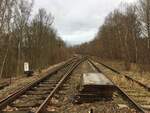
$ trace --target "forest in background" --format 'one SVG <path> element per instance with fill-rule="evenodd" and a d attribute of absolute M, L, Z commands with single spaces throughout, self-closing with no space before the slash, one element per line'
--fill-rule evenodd
<path fill-rule="evenodd" d="M 32 10 L 34 4 L 33 0 L 0 0 L 0 78 L 3 77 L 18 76 L 23 74 L 23 62 L 29 62 L 31 69 L 35 70 L 42 69 L 66 59 L 73 53 L 76 52 L 76 53 L 97 56 L 101 58 L 112 60 L 119 60 L 124 61 L 125 66 L 128 71 L 130 68 L 130 64 L 133 63 L 137 64 L 140 68 L 141 72 L 144 71 L 148 71 L 150 67 L 150 0 L 137 0 L 135 4 L 130 4 L 122 3 L 119 8 L 111 12 L 105 19 L 104 24 L 100 26 L 98 32 L 95 37 L 93 41 L 77 46 L 73 47 L 67 47 L 66 45 L 57 34 L 57 31 L 53 27 L 54 17 L 43 8 L 39 10 L 37 14 L 33 15 Z"/>
<path fill-rule="evenodd" d="M 137 0 L 135 4 L 130 4 L 122 3 L 118 9 L 116 9 L 109 14 L 105 19 L 104 25 L 100 26 L 100 27 L 97 34 L 96 35 L 94 40 L 90 42 L 75 47 L 76 52 L 82 54 L 86 54 L 96 56 L 98 56 L 102 58 L 113 60 L 119 60 L 124 61 L 124 64 L 127 70 L 131 69 L 130 68 L 131 63 L 133 63 L 137 64 L 140 68 L 141 72 L 145 71 L 149 71 L 150 67 L 150 1 L 148 0 Z"/>
<path fill-rule="evenodd" d="M 23 74 L 23 63 L 25 62 L 29 62 L 30 64 L 31 69 L 35 70 L 36 69 L 42 69 L 48 67 L 48 66 L 63 60 L 67 58 L 69 54 L 68 50 L 64 42 L 60 39 L 52 25 L 54 21 L 54 17 L 50 14 L 52 13 L 47 13 L 45 9 L 39 9 L 38 13 L 34 15 L 32 15 L 32 10 L 34 3 L 32 0 L 0 0 L 0 78 L 3 77 L 17 76 Z"/>

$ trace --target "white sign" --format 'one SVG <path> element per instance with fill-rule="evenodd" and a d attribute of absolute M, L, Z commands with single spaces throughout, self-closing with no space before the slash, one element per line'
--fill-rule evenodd
<path fill-rule="evenodd" d="M 24 69 L 25 73 L 27 71 L 29 71 L 29 63 L 28 62 L 24 62 Z"/>

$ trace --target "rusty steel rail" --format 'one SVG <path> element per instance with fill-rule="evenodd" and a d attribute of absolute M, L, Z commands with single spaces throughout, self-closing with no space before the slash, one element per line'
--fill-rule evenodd
<path fill-rule="evenodd" d="M 119 71 L 118 70 L 111 67 L 99 61 L 92 58 L 91 59 L 96 62 L 109 69 L 117 74 L 123 75 L 126 79 L 130 80 L 138 84 L 144 88 L 145 89 L 149 91 L 150 91 L 150 87 L 137 80 L 134 79 L 128 75 Z"/>
<path fill-rule="evenodd" d="M 68 60 L 62 64 L 54 68 L 49 70 L 49 71 L 44 73 L 43 77 L 42 77 L 39 79 L 34 81 L 23 87 L 19 89 L 13 93 L 9 95 L 5 98 L 1 100 L 0 101 L 0 110 L 1 110 L 5 107 L 10 103 L 18 98 L 28 90 L 37 84 L 44 80 L 48 77 L 60 70 L 61 68 L 65 67 L 71 63 L 73 63 L 73 59 L 74 60 L 77 58 L 72 58 Z"/>
<path fill-rule="evenodd" d="M 123 98 L 128 101 L 128 103 L 134 107 L 137 111 L 141 113 L 145 113 L 145 112 L 142 107 L 131 98 L 118 86 L 109 78 L 106 76 L 115 86 L 117 91 L 121 94 L 122 98 Z M 102 73 L 103 72 L 99 69 L 100 68 L 96 66 L 91 59 L 88 59 L 88 60 L 98 72 Z"/>
<path fill-rule="evenodd" d="M 41 105 L 35 113 L 42 113 L 46 110 L 46 106 L 47 106 L 50 100 L 53 96 L 63 84 L 72 72 L 78 65 L 86 59 L 87 58 L 84 58 L 78 61 L 79 62 L 74 63 L 66 73 L 59 82 L 49 95 Z"/>

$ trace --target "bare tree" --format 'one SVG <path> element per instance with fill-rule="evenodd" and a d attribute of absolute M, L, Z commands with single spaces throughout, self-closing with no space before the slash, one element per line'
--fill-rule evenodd
<path fill-rule="evenodd" d="M 15 15 L 14 22 L 14 27 L 18 33 L 19 34 L 16 34 L 17 39 L 18 43 L 17 41 L 18 54 L 17 59 L 18 57 L 17 64 L 17 75 L 21 74 L 20 73 L 21 67 L 23 66 L 21 66 L 23 62 L 21 62 L 22 52 L 22 44 L 25 39 L 25 33 L 27 29 L 26 28 L 26 27 L 28 23 L 32 8 L 33 4 L 33 1 L 30 2 L 25 0 L 20 0 L 16 2 L 15 11 L 14 17 Z"/>
<path fill-rule="evenodd" d="M 8 57 L 8 53 L 10 48 L 11 37 L 12 36 L 7 33 L 10 33 L 11 31 L 11 21 L 13 17 L 12 18 L 13 14 L 13 9 L 15 1 L 16 0 L 2 0 L 0 3 L 0 10 L 1 8 L 0 17 L 1 18 L 0 21 L 1 19 L 0 23 L 1 27 L 0 25 L 0 33 L 3 34 L 7 34 L 6 36 L 7 38 L 7 44 L 5 48 L 6 48 L 6 50 L 4 54 L 4 56 L 1 67 L 0 73 L 0 77 L 2 77 L 3 72 L 7 57 Z M 2 38 L 1 35 L 0 38 Z"/>
<path fill-rule="evenodd" d="M 52 13 L 47 13 L 45 9 L 39 9 L 39 13 L 32 16 L 34 18 L 30 18 L 33 5 L 33 1 L 31 0 L 1 0 L 0 3 L 0 77 L 6 77 L 20 75 L 23 73 L 23 62 L 28 61 L 31 65 L 32 69 L 39 69 L 44 68 L 59 61 L 64 60 L 69 54 L 68 50 L 65 44 L 57 34 L 56 30 L 54 29 L 52 25 L 54 20 L 54 17 L 50 14 Z"/>
<path fill-rule="evenodd" d="M 139 0 L 139 5 L 137 6 L 138 12 L 140 18 L 139 18 L 141 22 L 142 32 L 143 37 L 147 37 L 148 38 L 147 47 L 150 48 L 150 1 L 148 0 Z"/>

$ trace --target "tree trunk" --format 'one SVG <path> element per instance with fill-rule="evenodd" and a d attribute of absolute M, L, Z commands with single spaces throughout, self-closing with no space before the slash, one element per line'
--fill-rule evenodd
<path fill-rule="evenodd" d="M 4 59 L 2 63 L 2 66 L 0 72 L 0 78 L 2 78 L 4 68 L 8 54 L 9 50 L 8 46 L 5 54 Z"/>

